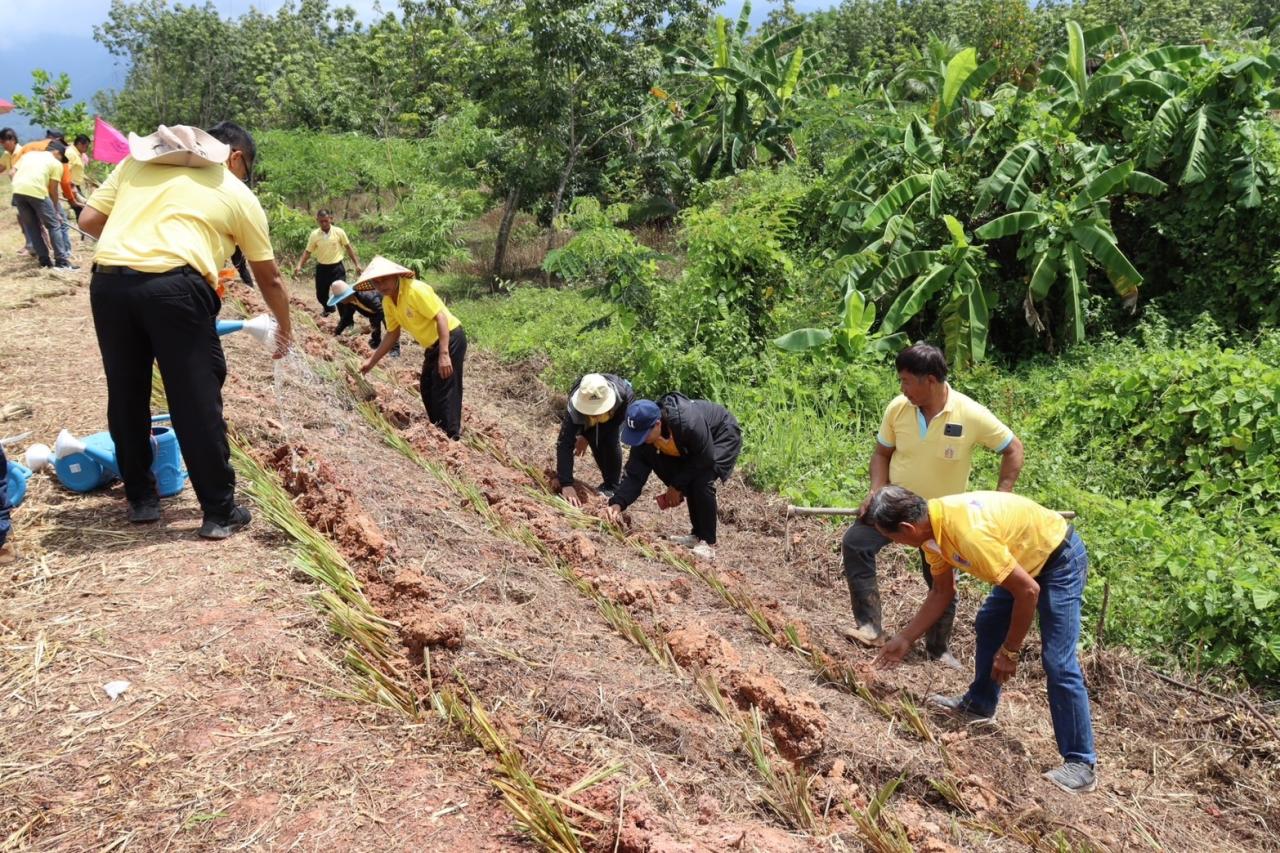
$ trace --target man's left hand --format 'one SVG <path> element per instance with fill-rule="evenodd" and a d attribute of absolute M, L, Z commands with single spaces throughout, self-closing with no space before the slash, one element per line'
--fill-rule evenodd
<path fill-rule="evenodd" d="M 451 359 L 447 353 L 442 350 L 438 362 L 438 374 L 442 379 L 447 380 L 453 375 L 453 369 Z"/>
<path fill-rule="evenodd" d="M 1015 676 L 1017 668 L 1017 661 L 1004 654 L 1002 650 L 998 650 L 992 665 L 991 674 L 991 678 L 997 683 L 1002 685 Z"/>

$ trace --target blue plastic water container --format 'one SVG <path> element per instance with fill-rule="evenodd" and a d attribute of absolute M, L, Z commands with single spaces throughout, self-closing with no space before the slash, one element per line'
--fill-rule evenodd
<path fill-rule="evenodd" d="M 162 497 L 169 497 L 183 491 L 188 475 L 184 465 L 176 435 L 171 427 L 152 425 L 152 439 L 153 459 L 152 470 L 156 480 L 158 493 Z"/>
<path fill-rule="evenodd" d="M 86 447 L 85 451 L 68 455 L 56 460 L 54 464 L 56 475 L 62 484 L 73 491 L 84 493 L 103 487 L 120 477 L 115 458 L 115 448 L 109 433 L 104 431 L 92 434 L 82 439 Z"/>
<path fill-rule="evenodd" d="M 22 503 L 26 493 L 27 481 L 32 475 L 31 470 L 14 461 L 8 461 L 7 478 L 7 499 L 10 507 L 17 507 Z"/>

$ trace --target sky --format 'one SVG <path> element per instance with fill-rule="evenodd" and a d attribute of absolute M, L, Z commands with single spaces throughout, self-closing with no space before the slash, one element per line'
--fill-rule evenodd
<path fill-rule="evenodd" d="M 92 97 L 98 90 L 119 88 L 123 83 L 126 69 L 93 39 L 93 27 L 105 20 L 112 0 L 62 0 L 56 6 L 58 14 L 6 14 L 0 21 L 0 97 L 11 99 L 15 92 L 29 93 L 32 68 L 43 68 L 56 75 L 64 71 L 71 76 L 74 99 L 88 102 L 92 113 Z M 214 4 L 225 16 L 236 17 L 254 8 L 270 13 L 284 5 L 287 0 L 214 0 Z M 331 0 L 331 6 L 350 5 L 366 21 L 378 15 L 379 10 L 395 10 L 399 6 L 395 0 Z M 0 118 L 0 126 L 13 126 L 23 139 L 34 133 L 21 116 L 11 113 Z M 803 11 L 834 6 L 839 0 L 797 0 L 796 7 Z M 753 3 L 752 20 L 759 23 L 777 3 L 758 1 Z M 741 7 L 740 1 L 722 5 L 722 13 L 735 17 Z M 204 0 L 181 0 L 186 3 Z"/>

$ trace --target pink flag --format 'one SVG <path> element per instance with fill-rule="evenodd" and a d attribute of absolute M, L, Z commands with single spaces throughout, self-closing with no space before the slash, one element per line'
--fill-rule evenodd
<path fill-rule="evenodd" d="M 95 115 L 94 124 L 92 159 L 113 164 L 117 164 L 129 154 L 128 142 L 125 136 L 112 126 Z"/>

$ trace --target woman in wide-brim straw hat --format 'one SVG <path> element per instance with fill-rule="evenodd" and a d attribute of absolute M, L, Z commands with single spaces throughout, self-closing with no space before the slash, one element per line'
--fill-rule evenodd
<path fill-rule="evenodd" d="M 389 352 L 399 344 L 401 329 L 406 329 L 423 347 L 425 352 L 420 381 L 420 392 L 429 420 L 454 440 L 460 439 L 464 364 L 467 346 L 466 335 L 458 319 L 451 314 L 441 299 L 429 285 L 415 278 L 412 271 L 381 256 L 375 256 L 355 284 L 356 291 L 376 290 L 381 296 L 387 332 L 381 343 L 360 368 L 366 374 Z"/>

